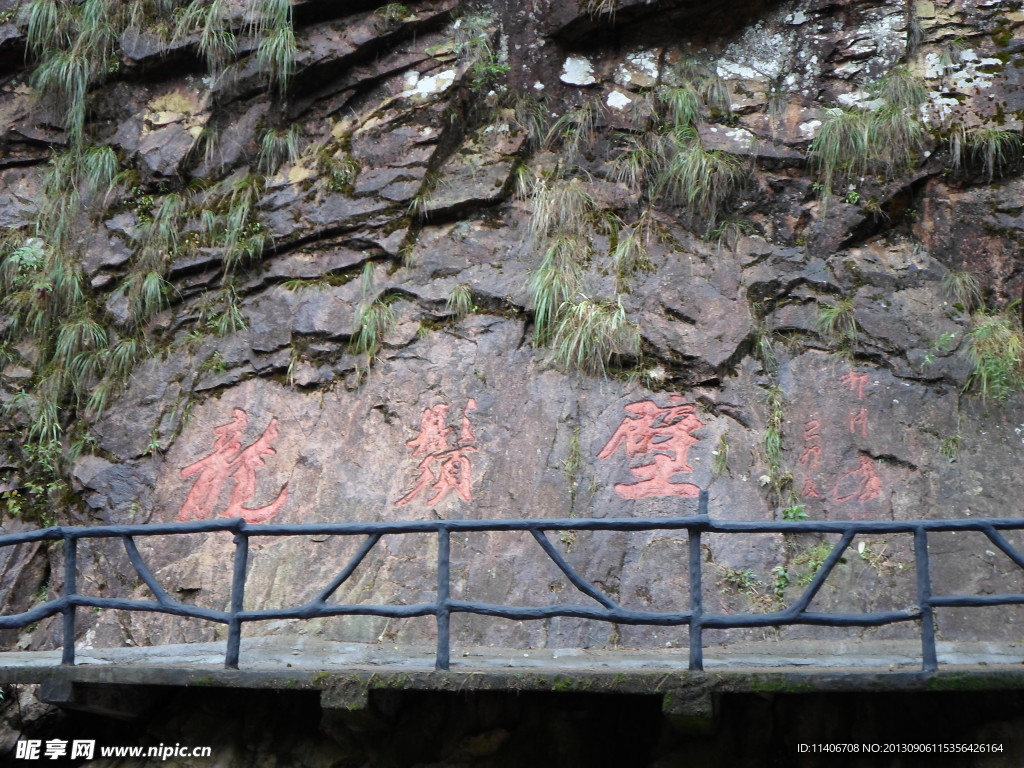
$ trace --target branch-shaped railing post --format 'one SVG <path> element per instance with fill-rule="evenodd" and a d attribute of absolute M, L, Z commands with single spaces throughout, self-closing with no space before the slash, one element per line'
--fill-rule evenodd
<path fill-rule="evenodd" d="M 702 619 L 703 607 L 702 569 L 701 562 L 701 529 L 695 526 L 688 528 L 690 610 L 691 616 L 689 624 L 689 669 L 695 671 L 703 671 Z M 706 516 L 708 512 L 708 490 L 702 489 L 699 496 L 698 509 L 698 516 Z"/>
<path fill-rule="evenodd" d="M 928 548 L 926 531 L 919 527 L 914 532 L 914 541 L 916 568 L 918 601 L 920 612 L 922 652 L 922 670 L 926 672 L 936 671 L 938 667 L 935 641 L 935 637 L 930 577 Z"/>
<path fill-rule="evenodd" d="M 237 615 L 243 610 L 248 554 L 248 537 L 244 531 L 240 530 L 234 534 L 235 550 L 232 587 L 229 612 L 227 646 L 225 658 L 225 669 L 238 669 L 241 635 L 241 621 Z"/>
<path fill-rule="evenodd" d="M 703 605 L 702 594 L 701 551 L 701 531 L 696 528 L 691 528 L 688 533 L 689 543 L 690 599 L 690 607 L 691 617 L 689 625 L 689 668 L 694 671 L 703 671 L 702 620 Z"/>
<path fill-rule="evenodd" d="M 69 535 L 64 537 L 65 551 L 65 566 L 63 594 L 64 606 L 62 610 L 63 616 L 63 636 L 62 665 L 75 665 L 75 615 L 76 607 L 73 600 L 77 592 L 77 539 Z"/>
<path fill-rule="evenodd" d="M 437 530 L 438 544 L 437 574 L 438 580 L 436 614 L 437 631 L 437 647 L 435 663 L 435 669 L 439 671 L 448 671 L 450 666 L 450 530 L 446 527 L 442 526 Z"/>

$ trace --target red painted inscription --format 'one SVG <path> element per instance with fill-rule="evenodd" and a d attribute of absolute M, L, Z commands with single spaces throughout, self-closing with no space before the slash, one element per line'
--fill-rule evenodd
<path fill-rule="evenodd" d="M 864 389 L 869 380 L 868 375 L 850 371 L 840 377 L 840 381 L 846 386 L 849 391 L 857 392 L 857 400 L 864 399 Z"/>
<path fill-rule="evenodd" d="M 695 416 L 695 406 L 681 402 L 684 398 L 673 396 L 672 405 L 661 407 L 649 400 L 628 404 L 624 409 L 629 415 L 622 421 L 610 440 L 598 455 L 599 460 L 610 458 L 622 444 L 628 459 L 643 458 L 646 462 L 630 468 L 630 472 L 640 480 L 634 484 L 619 483 L 613 487 L 621 498 L 634 499 L 656 496 L 697 497 L 700 488 L 692 483 L 672 482 L 673 475 L 694 471 L 687 461 L 689 448 L 700 441 L 691 434 L 705 425 Z"/>
<path fill-rule="evenodd" d="M 803 426 L 803 436 L 804 446 L 798 462 L 800 466 L 805 467 L 808 472 L 812 472 L 820 466 L 823 448 L 820 443 L 821 435 L 820 431 L 821 423 L 819 419 L 813 418 L 805 422 Z M 801 489 L 801 495 L 807 498 L 821 498 L 813 479 L 806 477 Z"/>
<path fill-rule="evenodd" d="M 822 498 L 821 494 L 818 491 L 815 481 L 807 477 L 804 482 L 801 489 L 801 495 L 806 498 Z"/>
<path fill-rule="evenodd" d="M 816 469 L 820 463 L 822 450 L 822 446 L 815 444 L 805 446 L 799 460 L 801 466 L 809 466 L 813 469 Z"/>
<path fill-rule="evenodd" d="M 858 412 L 851 411 L 849 418 L 849 428 L 851 433 L 854 434 L 860 429 L 862 436 L 866 438 L 868 435 L 868 412 L 865 408 L 861 408 Z"/>
<path fill-rule="evenodd" d="M 276 499 L 269 505 L 254 509 L 243 506 L 256 495 L 256 471 L 265 465 L 264 457 L 277 455 L 271 445 L 279 435 L 276 417 L 272 419 L 260 437 L 253 443 L 243 449 L 242 442 L 248 423 L 248 415 L 243 409 L 233 409 L 231 422 L 214 428 L 215 440 L 213 452 L 181 470 L 180 475 L 183 479 L 199 474 L 177 516 L 182 521 L 206 519 L 212 516 L 224 486 L 230 479 L 234 484 L 227 507 L 220 517 L 242 517 L 249 523 L 265 522 L 275 516 L 287 501 L 287 484 L 283 486 Z"/>
<path fill-rule="evenodd" d="M 866 502 L 881 496 L 881 482 L 875 471 L 873 460 L 869 456 L 861 455 L 858 468 L 842 475 L 837 482 L 833 491 L 833 498 L 836 502 L 840 503 L 855 499 L 860 502 Z"/>
<path fill-rule="evenodd" d="M 429 487 L 434 495 L 425 503 L 429 506 L 434 506 L 453 490 L 465 501 L 472 501 L 472 466 L 468 454 L 477 451 L 476 440 L 468 414 L 477 408 L 476 400 L 470 398 L 463 412 L 458 437 L 454 438 L 455 428 L 447 426 L 449 406 L 441 403 L 423 411 L 418 436 L 407 442 L 413 457 L 423 457 L 417 466 L 420 473 L 416 484 L 412 490 L 395 503 L 395 507 L 407 504 Z"/>
<path fill-rule="evenodd" d="M 823 494 L 819 490 L 819 483 L 826 487 L 831 486 L 831 493 L 826 492 L 835 503 L 863 503 L 871 501 L 882 495 L 882 484 L 870 457 L 861 453 L 857 468 L 846 472 L 835 479 L 823 477 L 817 471 L 824 457 L 824 448 L 829 443 L 822 438 L 821 423 L 816 417 L 804 422 L 803 435 L 803 449 L 799 459 L 799 465 L 804 468 L 800 494 L 805 499 L 823 499 Z M 866 387 L 870 380 L 868 374 L 850 370 L 838 377 L 848 401 L 852 393 L 859 401 L 864 399 Z M 849 434 L 869 438 L 869 408 L 858 405 L 847 414 L 846 424 Z M 835 437 L 834 431 L 828 436 Z"/>
<path fill-rule="evenodd" d="M 882 491 L 881 481 L 876 472 L 873 459 L 861 453 L 858 467 L 840 476 L 833 487 L 832 497 L 835 502 L 842 503 L 852 501 L 861 503 L 871 501 L 879 497 Z M 864 406 L 849 411 L 847 424 L 850 433 L 855 435 L 859 432 L 864 439 L 868 437 L 869 411 Z M 839 378 L 847 390 L 856 393 L 858 401 L 864 399 L 864 389 L 869 380 L 868 375 L 851 370 Z"/>

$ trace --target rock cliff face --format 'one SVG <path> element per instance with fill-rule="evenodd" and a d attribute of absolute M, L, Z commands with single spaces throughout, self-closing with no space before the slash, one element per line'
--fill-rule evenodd
<path fill-rule="evenodd" d="M 95 30 L 72 4 L 0 0 L 0 223 L 4 228 L 2 501 L 10 518 L 78 524 L 155 522 L 242 516 L 256 523 L 470 518 L 671 516 L 693 514 L 698 489 L 709 490 L 711 515 L 731 520 L 1016 517 L 1023 495 L 1020 299 L 1022 59 L 1024 15 L 1014 2 L 590 0 L 366 2 L 221 2 L 192 17 L 155 2 L 142 19 L 115 18 L 114 4 L 90 3 L 109 15 L 102 69 L 73 64 Z M 707 610 L 771 610 L 794 598 L 836 539 L 822 536 L 714 536 L 705 543 Z M 628 608 L 687 609 L 686 537 L 663 533 L 562 534 L 555 543 L 585 576 Z M 574 601 L 572 586 L 526 534 L 459 535 L 453 543 L 454 597 L 522 605 Z M 291 606 L 310 598 L 334 577 L 361 540 L 255 538 L 246 601 L 253 607 Z M 823 608 L 897 609 L 913 599 L 912 541 L 897 535 L 861 538 L 817 600 Z M 413 603 L 434 598 L 436 542 L 428 535 L 387 536 L 336 595 L 339 601 Z M 457 643 L 517 646 L 678 645 L 686 633 L 559 620 L 517 624 L 460 617 L 453 626 Z M 223 609 L 230 579 L 230 535 L 139 544 L 166 591 L 186 602 Z M 1013 564 L 980 536 L 953 533 L 932 545 L 936 589 L 971 595 L 1021 589 Z M 215 626 L 160 615 L 83 614 L 84 643 L 101 646 L 213 639 Z M 300 632 L 361 641 L 429 642 L 432 620 L 357 619 L 255 625 L 249 632 Z M 83 544 L 81 583 L 99 596 L 148 596 L 118 544 Z M 61 550 L 41 548 L 2 560 L 11 609 L 59 587 Z M 1019 612 L 939 612 L 940 637 L 1018 638 Z M 52 7 L 74 20 L 48 38 L 44 10 Z M 37 648 L 53 640 L 47 623 L 19 641 Z M 838 631 L 801 628 L 785 635 L 831 637 Z M 876 630 L 883 637 L 915 632 L 907 626 Z"/>

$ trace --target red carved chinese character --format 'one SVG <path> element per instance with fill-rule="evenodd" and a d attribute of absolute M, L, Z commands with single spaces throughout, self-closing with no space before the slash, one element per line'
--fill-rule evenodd
<path fill-rule="evenodd" d="M 222 489 L 229 476 L 231 464 L 241 451 L 241 438 L 248 424 L 247 414 L 242 409 L 233 409 L 233 419 L 231 423 L 215 427 L 213 431 L 217 435 L 213 453 L 182 469 L 179 474 L 183 479 L 200 472 L 199 477 L 188 494 L 179 512 L 179 520 L 205 519 L 211 516 Z"/>
<path fill-rule="evenodd" d="M 424 411 L 421 417 L 420 431 L 417 437 L 407 442 L 407 447 L 413 448 L 412 456 L 418 456 L 449 448 L 450 435 L 454 430 L 446 425 L 449 406 L 444 404 L 439 404 Z"/>
<path fill-rule="evenodd" d="M 273 418 L 258 440 L 242 451 L 233 464 L 235 486 L 223 517 L 242 517 L 252 524 L 265 522 L 275 516 L 286 502 L 288 497 L 287 484 L 283 486 L 276 499 L 269 505 L 255 509 L 246 508 L 242 505 L 254 496 L 256 491 L 256 472 L 258 468 L 265 466 L 264 456 L 275 456 L 277 451 L 270 447 L 279 435 L 277 427 L 277 419 Z"/>
<path fill-rule="evenodd" d="M 414 456 L 425 456 L 416 466 L 420 473 L 417 483 L 412 490 L 395 503 L 395 507 L 405 505 L 430 485 L 435 494 L 426 502 L 428 506 L 435 506 L 449 491 L 454 490 L 465 501 L 472 501 L 471 478 L 472 466 L 467 454 L 478 450 L 473 444 L 476 440 L 468 414 L 477 408 L 476 400 L 470 398 L 463 412 L 459 441 L 454 446 L 451 439 L 455 429 L 447 426 L 448 405 L 440 404 L 426 410 L 422 413 L 419 435 L 406 443 Z"/>
<path fill-rule="evenodd" d="M 476 440 L 468 414 L 476 409 L 477 405 L 475 399 L 470 398 L 463 413 L 461 423 L 460 444 L 465 445 L 474 444 Z"/>
<path fill-rule="evenodd" d="M 820 421 L 816 419 L 812 419 L 804 423 L 804 428 L 803 439 L 806 441 L 817 439 L 820 435 L 819 431 L 820 425 Z"/>
<path fill-rule="evenodd" d="M 855 434 L 859 425 L 862 436 L 867 438 L 868 426 L 868 411 L 862 407 L 858 413 L 851 412 L 849 416 L 849 428 L 851 433 Z"/>
<path fill-rule="evenodd" d="M 841 476 L 837 482 L 833 492 L 833 497 L 836 502 L 842 503 L 854 498 L 859 502 L 866 502 L 881 496 L 881 482 L 876 473 L 872 459 L 862 454 L 859 460 L 859 467 Z"/>
<path fill-rule="evenodd" d="M 803 466 L 810 464 L 812 469 L 819 467 L 822 450 L 821 445 L 811 445 L 805 447 L 799 459 L 799 464 Z"/>
<path fill-rule="evenodd" d="M 697 497 L 700 488 L 690 483 L 671 482 L 671 478 L 678 473 L 692 473 L 692 468 L 687 462 L 688 450 L 699 441 L 691 433 L 704 426 L 696 416 L 694 405 L 676 402 L 683 399 L 674 395 L 675 404 L 662 408 L 652 401 L 641 401 L 624 406 L 629 415 L 622 421 L 610 440 L 598 455 L 598 459 L 608 459 L 622 444 L 628 458 L 649 457 L 651 461 L 630 468 L 630 472 L 641 481 L 630 484 L 619 483 L 614 486 L 616 493 L 627 500 L 656 496 Z"/>
<path fill-rule="evenodd" d="M 816 484 L 813 480 L 809 478 L 805 480 L 801 489 L 801 495 L 806 498 L 822 498 L 821 494 L 818 492 Z"/>
<path fill-rule="evenodd" d="M 840 381 L 846 386 L 849 391 L 856 391 L 859 400 L 864 398 L 864 387 L 868 384 L 869 377 L 865 374 L 850 371 L 840 377 Z"/>
<path fill-rule="evenodd" d="M 256 470 L 266 464 L 262 457 L 277 455 L 270 446 L 278 436 L 277 419 L 273 418 L 258 440 L 243 450 L 241 441 L 248 424 L 248 416 L 244 410 L 235 408 L 232 413 L 233 419 L 231 423 L 215 427 L 213 431 L 217 436 L 212 453 L 180 471 L 180 476 L 185 479 L 199 472 L 198 478 L 189 493 L 178 514 L 179 520 L 207 519 L 211 516 L 226 482 L 232 478 L 234 486 L 224 517 L 242 517 L 252 523 L 265 522 L 278 513 L 287 500 L 287 484 L 283 486 L 274 502 L 262 508 L 248 509 L 243 506 L 256 493 Z"/>

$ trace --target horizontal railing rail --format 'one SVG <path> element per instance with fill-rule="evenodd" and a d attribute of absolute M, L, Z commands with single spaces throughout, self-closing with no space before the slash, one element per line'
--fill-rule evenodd
<path fill-rule="evenodd" d="M 709 517 L 707 491 L 701 491 L 695 516 L 672 518 L 593 518 L 466 520 L 435 520 L 277 525 L 250 524 L 240 518 L 178 523 L 49 528 L 0 536 L 0 547 L 43 541 L 64 541 L 64 582 L 60 596 L 17 614 L 0 616 L 0 629 L 23 627 L 58 613 L 63 615 L 62 665 L 75 664 L 76 611 L 79 607 L 164 613 L 227 624 L 226 668 L 238 669 L 242 625 L 247 622 L 359 615 L 400 618 L 434 615 L 437 627 L 436 670 L 449 670 L 451 614 L 467 613 L 522 621 L 566 617 L 633 625 L 689 626 L 689 669 L 703 670 L 703 630 L 808 625 L 839 627 L 872 627 L 917 620 L 920 629 L 922 670 L 933 671 L 938 667 L 935 641 L 934 608 L 1024 605 L 1024 594 L 972 595 L 933 595 L 928 552 L 928 534 L 937 532 L 980 531 L 1019 568 L 1024 568 L 1024 557 L 999 531 L 1024 530 L 1024 518 L 885 521 L 724 521 Z M 700 538 L 707 533 L 835 533 L 841 537 L 793 605 L 768 613 L 704 613 Z M 548 531 L 636 531 L 685 530 L 688 538 L 689 610 L 670 612 L 627 609 L 578 573 L 547 536 Z M 562 604 L 539 606 L 515 606 L 451 599 L 451 536 L 457 532 L 527 531 L 578 591 L 597 605 Z M 310 601 L 291 608 L 243 609 L 251 537 L 362 535 L 367 538 L 333 580 Z M 916 603 L 903 609 L 871 612 L 816 612 L 807 609 L 858 534 L 913 534 L 916 587 Z M 136 538 L 216 532 L 232 533 L 235 545 L 230 598 L 226 611 L 178 603 L 161 586 L 137 549 Z M 437 535 L 437 584 L 435 601 L 410 605 L 380 604 L 341 604 L 328 602 L 385 535 L 425 533 Z M 153 601 L 81 595 L 77 587 L 77 550 L 80 539 L 121 538 L 133 569 L 154 596 Z"/>

